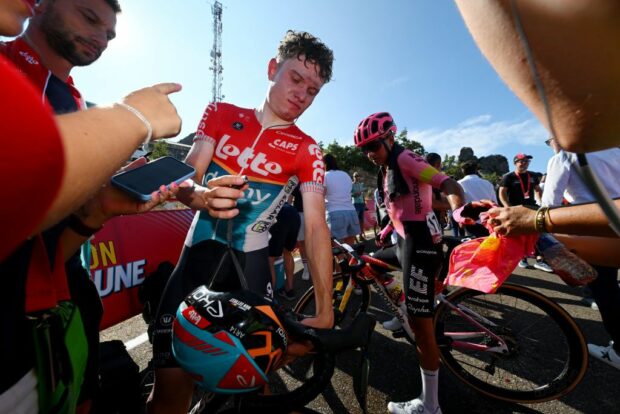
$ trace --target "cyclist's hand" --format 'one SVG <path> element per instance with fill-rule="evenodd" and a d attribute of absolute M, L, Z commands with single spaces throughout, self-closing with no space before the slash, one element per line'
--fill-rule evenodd
<path fill-rule="evenodd" d="M 473 201 L 464 205 L 458 209 L 453 212 L 453 217 L 456 222 L 462 227 L 465 225 L 472 225 L 476 224 L 476 221 L 480 219 L 480 214 L 487 211 L 491 208 L 496 207 L 496 204 L 489 200 L 481 200 L 479 201 Z"/>
<path fill-rule="evenodd" d="M 376 235 L 375 241 L 378 247 L 387 247 L 391 244 L 390 239 L 391 234 L 394 229 L 391 223 L 388 224 L 388 225 L 384 227 L 380 233 Z"/>
<path fill-rule="evenodd" d="M 204 204 L 203 209 L 207 210 L 210 215 L 215 218 L 228 219 L 236 216 L 240 213 L 237 207 L 238 200 L 245 197 L 243 191 L 249 188 L 244 176 L 239 176 L 225 175 L 212 179 L 207 182 L 207 187 L 201 187 L 196 191 L 196 195 L 200 197 Z"/>
<path fill-rule="evenodd" d="M 384 247 L 385 241 L 386 240 L 382 239 L 380 234 L 377 234 L 376 238 L 375 236 L 375 244 L 379 247 L 381 248 Z"/>

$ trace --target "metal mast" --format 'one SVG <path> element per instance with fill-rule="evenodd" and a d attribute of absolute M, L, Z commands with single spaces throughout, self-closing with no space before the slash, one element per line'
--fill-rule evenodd
<path fill-rule="evenodd" d="M 222 76 L 223 68 L 221 63 L 222 55 L 222 4 L 216 0 L 212 7 L 213 21 L 213 47 L 210 54 L 211 58 L 211 67 L 209 68 L 213 73 L 212 96 L 212 102 L 221 102 L 224 97 L 222 94 L 222 82 L 223 78 Z"/>

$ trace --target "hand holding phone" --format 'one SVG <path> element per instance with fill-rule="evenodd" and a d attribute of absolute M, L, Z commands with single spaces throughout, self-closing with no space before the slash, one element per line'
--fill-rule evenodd
<path fill-rule="evenodd" d="M 172 157 L 162 157 L 137 168 L 119 173 L 111 178 L 112 185 L 126 192 L 133 197 L 141 201 L 149 201 L 153 192 L 158 191 L 161 185 L 166 185 L 168 188 L 171 183 L 179 184 L 189 178 L 193 177 L 195 173 L 194 168 Z"/>
<path fill-rule="evenodd" d="M 243 178 L 243 183 L 241 184 L 236 184 L 230 185 L 231 188 L 240 189 L 244 187 L 249 181 L 248 177 L 244 175 Z"/>

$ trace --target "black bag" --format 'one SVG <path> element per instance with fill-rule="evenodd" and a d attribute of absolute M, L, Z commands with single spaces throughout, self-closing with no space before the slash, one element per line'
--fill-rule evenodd
<path fill-rule="evenodd" d="M 141 394 L 139 366 L 133 360 L 126 349 L 124 344 L 121 340 L 104 341 L 100 345 L 100 376 L 101 384 L 99 393 L 93 404 L 92 414 L 112 414 L 137 413 L 141 412 L 144 402 Z"/>
<path fill-rule="evenodd" d="M 143 310 L 142 315 L 145 322 L 150 325 L 156 315 L 158 309 L 159 303 L 166 285 L 175 267 L 169 262 L 165 261 L 160 263 L 156 271 L 148 275 L 140 286 L 138 292 L 138 296 L 143 305 Z"/>

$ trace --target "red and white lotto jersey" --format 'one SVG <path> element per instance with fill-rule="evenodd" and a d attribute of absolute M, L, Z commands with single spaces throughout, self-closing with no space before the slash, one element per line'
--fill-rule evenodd
<path fill-rule="evenodd" d="M 238 200 L 239 215 L 233 219 L 231 239 L 233 248 L 242 251 L 252 251 L 268 246 L 268 230 L 275 221 L 278 212 L 296 186 L 301 183 L 301 192 L 314 191 L 323 192 L 323 181 L 325 173 L 320 148 L 312 138 L 305 134 L 294 124 L 263 129 L 256 117 L 253 109 L 240 108 L 227 103 L 216 103 L 207 107 L 196 133 L 195 141 L 204 141 L 214 149 L 213 158 L 206 172 L 203 182 L 222 175 L 246 175 L 249 179 L 249 189 L 245 191 L 245 198 Z M 226 243 L 228 238 L 228 220 L 213 219 L 206 211 L 201 211 L 196 215 L 185 243 L 190 246 L 204 240 L 213 239 Z"/>

